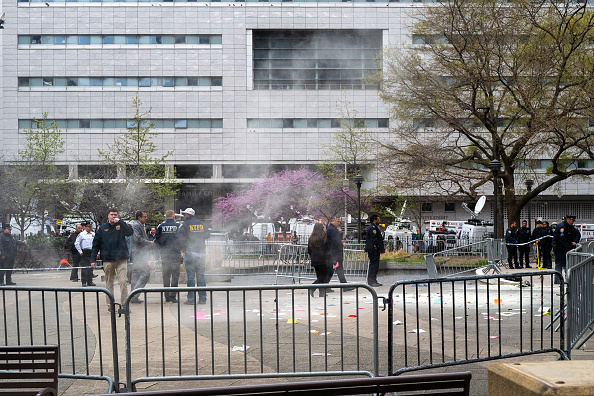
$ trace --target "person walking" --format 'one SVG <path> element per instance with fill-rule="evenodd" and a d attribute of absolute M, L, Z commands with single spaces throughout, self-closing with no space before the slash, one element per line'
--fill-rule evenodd
<path fill-rule="evenodd" d="M 338 228 L 340 224 L 340 217 L 333 217 L 330 222 L 326 230 L 327 241 L 331 256 L 332 259 L 328 266 L 328 272 L 326 276 L 325 283 L 330 283 L 332 277 L 334 272 L 335 271 L 341 283 L 347 283 L 346 277 L 345 277 L 343 264 L 344 260 L 344 249 L 346 245 L 342 240 L 342 236 Z M 343 291 L 350 291 L 355 289 L 350 287 L 348 288 L 344 288 Z"/>
<path fill-rule="evenodd" d="M 316 223 L 308 240 L 308 253 L 310 257 L 311 265 L 313 266 L 316 273 L 316 279 L 313 284 L 327 283 L 326 280 L 327 279 L 328 267 L 333 261 L 327 239 L 327 235 L 324 230 L 324 226 L 320 223 Z M 326 297 L 326 290 L 322 288 L 319 291 L 319 297 Z M 308 291 L 313 298 L 316 289 L 314 287 Z"/>
<path fill-rule="evenodd" d="M 117 273 L 120 290 L 120 303 L 123 304 L 128 294 L 127 283 L 127 261 L 129 254 L 126 241 L 126 236 L 132 236 L 134 230 L 129 225 L 119 218 L 119 211 L 114 208 L 109 210 L 108 215 L 108 221 L 99 227 L 93 240 L 93 246 L 91 256 L 93 262 L 91 263 L 92 267 L 96 267 L 96 258 L 100 251 L 103 262 L 103 267 L 106 278 L 106 288 L 114 295 L 114 278 Z M 108 311 L 111 311 L 110 300 L 108 296 L 105 297 L 108 305 Z"/>
<path fill-rule="evenodd" d="M 527 225 L 527 220 L 522 221 L 522 226 L 518 230 L 516 234 L 517 244 L 518 242 L 519 258 L 520 269 L 525 261 L 525 268 L 532 268 L 529 264 L 530 260 L 530 246 L 529 242 L 532 240 L 531 231 Z"/>
<path fill-rule="evenodd" d="M 78 235 L 74 243 L 79 259 L 79 263 L 82 268 L 81 271 L 81 279 L 83 287 L 90 286 L 96 286 L 96 284 L 92 282 L 93 276 L 93 268 L 91 264 L 92 260 L 92 250 L 94 237 L 95 235 L 92 231 L 92 225 L 91 221 L 86 221 L 81 224 L 85 228 Z"/>
<path fill-rule="evenodd" d="M 506 246 L 508 254 L 508 265 L 510 269 L 513 269 L 515 264 L 516 270 L 521 268 L 518 262 L 517 247 L 516 242 L 517 244 L 517 240 L 516 221 L 511 221 L 510 225 L 506 231 L 505 236 Z"/>
<path fill-rule="evenodd" d="M 206 242 L 210 235 L 210 233 L 205 224 L 195 217 L 195 212 L 192 208 L 188 208 L 181 212 L 184 216 L 184 222 L 178 229 L 176 235 L 179 241 L 179 246 L 184 252 L 184 261 L 187 277 L 187 287 L 206 286 L 205 268 L 206 264 Z M 195 292 L 187 292 L 187 301 L 183 304 L 190 305 L 195 305 Z M 207 295 L 205 291 L 198 291 L 199 299 L 197 304 L 206 304 L 207 300 Z"/>
<path fill-rule="evenodd" d="M 182 262 L 178 241 L 177 243 L 176 234 L 181 224 L 175 221 L 174 210 L 167 210 L 165 214 L 165 222 L 159 225 L 156 230 L 155 237 L 155 242 L 160 248 L 160 253 L 162 265 L 163 287 L 178 287 L 178 283 L 180 274 L 181 260 Z M 177 293 L 173 292 L 165 293 L 165 302 L 177 303 Z"/>
<path fill-rule="evenodd" d="M 147 212 L 143 211 L 137 211 L 135 216 L 136 220 L 132 226 L 133 232 L 130 241 L 132 259 L 133 263 L 131 281 L 131 291 L 142 288 L 147 284 L 150 278 L 150 268 L 149 264 L 151 249 L 150 249 L 154 242 L 149 239 L 145 227 L 148 217 Z M 131 303 L 141 303 L 144 301 L 139 298 L 139 293 L 130 300 Z"/>
<path fill-rule="evenodd" d="M 0 236 L 0 286 L 9 285 L 16 285 L 16 283 L 12 281 L 12 271 L 17 253 L 18 246 L 22 246 L 27 241 L 18 241 L 11 233 L 11 224 L 2 224 L 2 233 Z M 6 278 L 6 283 L 3 282 Z"/>
<path fill-rule="evenodd" d="M 76 224 L 75 232 L 72 232 L 67 239 L 66 244 L 70 251 L 72 256 L 72 267 L 70 278 L 71 282 L 78 282 L 79 280 L 78 269 L 79 271 L 80 261 L 81 257 L 75 245 L 76 240 L 78 236 L 83 230 L 82 224 Z"/>
<path fill-rule="evenodd" d="M 576 215 L 567 215 L 564 221 L 558 224 L 554 231 L 553 240 L 555 247 L 555 270 L 562 274 L 567 275 L 566 260 L 567 251 L 568 252 L 576 247 L 581 235 L 579 231 L 574 226 Z M 561 280 L 557 274 L 553 283 L 557 284 L 561 283 Z"/>
<path fill-rule="evenodd" d="M 377 280 L 377 274 L 379 269 L 380 255 L 385 252 L 384 242 L 384 238 L 379 227 L 380 221 L 379 215 L 373 214 L 370 218 L 371 223 L 367 230 L 366 235 L 365 252 L 368 252 L 369 262 L 369 267 L 368 271 L 367 282 L 370 286 L 375 287 L 383 286 Z"/>

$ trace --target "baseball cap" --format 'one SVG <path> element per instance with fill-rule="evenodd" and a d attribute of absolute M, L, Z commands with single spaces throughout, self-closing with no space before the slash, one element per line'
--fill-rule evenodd
<path fill-rule="evenodd" d="M 195 213 L 194 209 L 190 208 L 188 208 L 186 209 L 182 211 L 181 210 L 181 214 L 184 214 L 195 215 Z"/>

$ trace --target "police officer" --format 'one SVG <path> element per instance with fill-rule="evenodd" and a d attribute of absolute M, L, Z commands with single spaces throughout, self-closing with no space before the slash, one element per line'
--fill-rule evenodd
<path fill-rule="evenodd" d="M 206 286 L 205 270 L 206 260 L 206 240 L 210 237 L 210 232 L 202 222 L 195 217 L 195 212 L 192 208 L 188 208 L 181 212 L 184 216 L 184 221 L 177 231 L 176 236 L 179 241 L 180 247 L 184 252 L 184 260 L 187 277 L 187 287 L 195 287 L 195 281 L 197 286 Z M 190 306 L 195 304 L 195 292 L 187 292 L 187 301 L 183 303 Z M 207 296 L 205 291 L 200 291 L 198 304 L 206 304 L 207 300 Z"/>
<path fill-rule="evenodd" d="M 532 268 L 529 264 L 529 259 L 530 247 L 529 243 L 531 240 L 531 230 L 527 226 L 527 221 L 522 221 L 522 225 L 516 233 L 516 237 L 518 245 L 519 255 L 519 263 L 521 269 L 523 262 L 525 257 L 525 268 Z"/>
<path fill-rule="evenodd" d="M 517 231 L 516 230 L 516 222 L 512 221 L 505 234 L 505 238 L 508 255 L 508 265 L 510 269 L 514 269 L 514 263 L 517 270 L 521 268 L 518 263 L 517 247 L 516 245 L 517 241 L 516 236 Z"/>
<path fill-rule="evenodd" d="M 377 280 L 377 275 L 379 268 L 380 254 L 385 252 L 384 242 L 384 238 L 379 227 L 380 219 L 377 214 L 373 214 L 370 218 L 371 223 L 366 233 L 366 239 L 365 250 L 368 254 L 369 260 L 369 265 L 367 281 L 368 284 L 373 287 L 383 286 Z"/>
<path fill-rule="evenodd" d="M 174 210 L 167 210 L 165 214 L 165 222 L 159 225 L 156 230 L 155 237 L 155 243 L 160 247 L 161 253 L 162 267 L 163 287 L 178 287 L 178 283 L 180 274 L 181 259 L 181 255 L 178 243 L 177 244 L 176 234 L 181 224 L 175 221 Z M 177 303 L 176 292 L 165 293 L 165 302 Z"/>
<path fill-rule="evenodd" d="M 567 215 L 564 221 L 557 225 L 553 235 L 553 239 L 555 246 L 555 271 L 562 273 L 564 270 L 566 276 L 566 256 L 567 252 L 575 248 L 580 238 L 581 234 L 574 226 L 576 215 Z M 559 276 L 555 276 L 554 284 L 559 284 L 560 282 Z"/>
<path fill-rule="evenodd" d="M 6 276 L 6 285 L 16 285 L 16 283 L 12 281 L 11 277 L 18 246 L 27 243 L 25 242 L 17 241 L 15 237 L 11 233 L 11 225 L 2 223 L 2 233 L 0 236 L 0 286 L 5 286 L 4 279 Z"/>
<path fill-rule="evenodd" d="M 541 241 L 540 246 L 542 253 L 542 261 L 543 259 L 542 267 L 546 269 L 552 269 L 552 262 L 551 253 L 553 241 L 553 229 L 549 225 L 548 221 L 544 221 L 542 231 L 544 237 Z"/>
<path fill-rule="evenodd" d="M 543 261 L 542 246 L 544 239 L 540 239 L 546 235 L 546 231 L 543 226 L 543 222 L 540 220 L 535 221 L 536 226 L 532 233 L 532 238 L 535 242 L 534 241 L 535 252 L 537 259 L 537 268 L 544 268 Z"/>
<path fill-rule="evenodd" d="M 72 255 L 72 267 L 70 278 L 71 282 L 79 282 L 78 272 L 78 268 L 80 264 L 80 255 L 75 246 L 75 243 L 78 236 L 83 230 L 83 226 L 80 224 L 76 224 L 75 232 L 72 232 L 68 238 L 66 244 L 70 250 Z"/>
<path fill-rule="evenodd" d="M 94 237 L 95 235 L 92 231 L 92 222 L 88 220 L 82 223 L 84 230 L 78 234 L 74 244 L 80 259 L 80 266 L 84 268 L 81 271 L 82 287 L 91 286 L 97 286 L 92 281 L 93 276 L 91 262 L 94 261 L 91 257 Z"/>

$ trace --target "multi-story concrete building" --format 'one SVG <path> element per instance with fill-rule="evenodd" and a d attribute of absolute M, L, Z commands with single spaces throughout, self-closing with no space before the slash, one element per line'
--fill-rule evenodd
<path fill-rule="evenodd" d="M 372 0 L 334 2 L 298 1 L 155 2 L 4 0 L 1 11 L 7 15 L 4 30 L 0 30 L 1 85 L 0 108 L 0 143 L 4 160 L 24 143 L 22 131 L 44 112 L 59 123 L 66 140 L 66 153 L 58 160 L 69 167 L 72 176 L 93 171 L 92 163 L 98 163 L 98 151 L 126 128 L 126 118 L 132 116 L 132 99 L 138 95 L 145 109 L 152 108 L 151 118 L 156 121 L 157 144 L 162 152 L 174 150 L 171 162 L 183 184 L 175 209 L 192 205 L 205 218 L 212 213 L 212 199 L 252 179 L 265 171 L 307 165 L 322 158 L 324 146 L 341 124 L 337 101 L 347 101 L 369 129 L 381 136 L 389 131 L 388 108 L 379 100 L 377 89 L 364 78 L 382 67 L 377 61 L 382 47 L 414 43 L 409 33 L 410 13 L 423 4 Z M 570 182 L 564 183 L 533 206 L 533 214 L 554 220 L 569 211 L 588 221 L 594 221 L 590 197 L 590 182 Z M 427 218 L 466 218 L 458 204 L 432 203 Z M 569 203 L 558 204 L 559 196 Z"/>

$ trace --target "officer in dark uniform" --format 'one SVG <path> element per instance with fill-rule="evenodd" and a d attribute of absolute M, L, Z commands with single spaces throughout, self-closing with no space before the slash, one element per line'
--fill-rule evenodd
<path fill-rule="evenodd" d="M 514 269 L 514 263 L 517 270 L 521 268 L 518 263 L 517 247 L 516 245 L 517 241 L 516 236 L 516 222 L 512 221 L 505 234 L 505 238 L 508 255 L 508 265 L 510 269 Z"/>
<path fill-rule="evenodd" d="M 15 237 L 11 233 L 11 224 L 2 224 L 2 233 L 0 236 L 0 286 L 5 286 L 4 280 L 6 276 L 6 285 L 16 285 L 16 283 L 12 281 L 11 275 L 17 253 L 17 247 L 27 242 L 17 241 Z"/>
<path fill-rule="evenodd" d="M 175 221 L 175 215 L 173 210 L 167 210 L 165 214 L 165 222 L 158 226 L 155 235 L 155 243 L 160 246 L 161 250 L 162 271 L 163 283 L 163 287 L 178 287 L 178 283 L 180 274 L 181 259 L 181 255 L 178 243 L 177 244 L 176 234 L 181 224 Z M 170 302 L 177 303 L 176 293 L 165 293 L 165 301 Z"/>
<path fill-rule="evenodd" d="M 546 269 L 552 269 L 552 262 L 551 253 L 553 241 L 553 229 L 549 225 L 548 221 L 544 221 L 542 230 L 543 236 L 547 236 L 541 240 L 540 248 L 542 252 L 542 261 L 543 259 L 542 267 Z"/>
<path fill-rule="evenodd" d="M 76 231 L 71 233 L 66 242 L 67 246 L 71 252 L 72 256 L 72 267 L 70 278 L 71 282 L 78 282 L 79 280 L 78 272 L 78 268 L 80 264 L 80 255 L 74 244 L 78 236 L 83 230 L 83 226 L 80 224 L 76 224 Z"/>
<path fill-rule="evenodd" d="M 377 275 L 379 268 L 380 254 L 385 252 L 384 242 L 384 238 L 379 227 L 380 220 L 379 215 L 375 214 L 370 217 L 371 224 L 367 230 L 366 235 L 366 239 L 365 250 L 368 254 L 369 260 L 369 265 L 367 282 L 370 286 L 375 287 L 383 286 L 377 280 Z"/>
<path fill-rule="evenodd" d="M 206 286 L 205 270 L 206 262 L 206 241 L 209 237 L 210 233 L 205 224 L 195 217 L 195 212 L 192 208 L 188 208 L 181 212 L 184 216 L 184 221 L 177 231 L 176 236 L 179 241 L 181 249 L 184 250 L 184 260 L 187 277 L 187 287 L 202 286 Z M 184 304 L 191 305 L 195 304 L 195 292 L 187 292 L 187 300 Z M 206 304 L 207 300 L 207 295 L 205 291 L 200 291 L 198 304 Z"/>
<path fill-rule="evenodd" d="M 527 226 L 527 221 L 523 220 L 522 223 L 522 227 L 520 227 L 516 234 L 517 244 L 518 242 L 519 258 L 520 269 L 525 259 L 525 268 L 532 268 L 529 264 L 529 260 L 530 246 L 528 242 L 532 241 L 531 240 L 531 230 Z"/>
<path fill-rule="evenodd" d="M 546 231 L 543 227 L 543 223 L 540 219 L 535 222 L 535 228 L 532 233 L 532 240 L 534 240 L 535 253 L 537 260 L 537 268 L 544 268 L 543 263 L 542 244 L 544 240 L 540 238 L 542 238 L 546 235 Z"/>
<path fill-rule="evenodd" d="M 561 273 L 566 272 L 566 255 L 570 250 L 574 249 L 579 241 L 581 235 L 574 225 L 576 219 L 576 215 L 567 215 L 564 221 L 557 225 L 553 235 L 553 239 L 555 244 L 555 270 Z M 554 283 L 559 285 L 560 279 L 556 275 Z"/>

